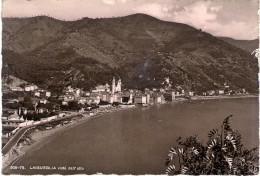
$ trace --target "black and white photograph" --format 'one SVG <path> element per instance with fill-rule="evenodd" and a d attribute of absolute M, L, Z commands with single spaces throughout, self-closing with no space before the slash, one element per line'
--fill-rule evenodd
<path fill-rule="evenodd" d="M 1 0 L 1 77 L 2 165 L 2 175 L 136 175 L 259 175 L 259 57 L 259 0 Z"/>

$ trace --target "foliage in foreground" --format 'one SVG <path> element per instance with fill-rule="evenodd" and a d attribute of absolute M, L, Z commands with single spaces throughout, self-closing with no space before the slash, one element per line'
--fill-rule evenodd
<path fill-rule="evenodd" d="M 166 174 L 190 174 L 194 175 L 205 174 L 218 174 L 247 175 L 258 174 L 259 168 L 258 164 L 259 159 L 258 152 L 258 148 L 254 148 L 251 150 L 244 148 L 241 142 L 241 135 L 236 131 L 231 128 L 229 124 L 229 120 L 232 115 L 229 115 L 223 122 L 220 133 L 216 128 L 209 132 L 208 136 L 209 140 L 205 146 L 200 142 L 197 136 L 192 136 L 188 138 L 182 143 L 181 138 L 177 139 L 178 147 L 170 149 L 168 156 L 164 165 L 168 166 L 166 170 Z"/>

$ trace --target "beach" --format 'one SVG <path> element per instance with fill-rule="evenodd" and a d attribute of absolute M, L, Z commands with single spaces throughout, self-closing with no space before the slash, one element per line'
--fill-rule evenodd
<path fill-rule="evenodd" d="M 38 149 L 46 145 L 51 141 L 57 136 L 65 131 L 70 130 L 68 129 L 74 128 L 82 123 L 99 117 L 104 116 L 109 113 L 120 111 L 124 111 L 135 106 L 127 106 L 125 107 L 114 107 L 106 108 L 102 108 L 98 110 L 97 111 L 96 109 L 94 113 L 83 113 L 73 112 L 65 115 L 64 119 L 71 117 L 71 120 L 67 121 L 68 123 L 61 125 L 59 124 L 54 127 L 49 129 L 44 128 L 46 129 L 41 128 L 43 125 L 29 129 L 23 136 L 24 139 L 23 142 L 19 142 L 18 145 L 13 147 L 2 159 L 2 165 L 3 171 L 8 167 L 12 166 L 18 159 L 24 156 L 28 153 Z M 41 130 L 39 130 L 40 127 Z"/>
<path fill-rule="evenodd" d="M 259 96 L 257 95 L 252 95 L 248 94 L 250 95 L 230 95 L 214 96 L 195 96 L 191 97 L 191 100 L 197 100 L 212 99 L 225 99 L 240 98 L 256 98 Z"/>

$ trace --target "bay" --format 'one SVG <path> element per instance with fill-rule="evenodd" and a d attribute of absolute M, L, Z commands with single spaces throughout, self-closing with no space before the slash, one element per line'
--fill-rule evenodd
<path fill-rule="evenodd" d="M 10 173 L 31 174 L 49 174 L 53 173 L 66 174 L 78 174 L 82 173 L 89 174 L 101 173 L 106 174 L 164 174 L 166 168 L 164 164 L 168 151 L 171 146 L 176 146 L 176 139 L 181 136 L 183 138 L 197 134 L 200 139 L 205 143 L 207 142 L 207 135 L 210 130 L 218 128 L 219 129 L 225 117 L 231 115 L 235 115 L 230 120 L 231 127 L 239 131 L 242 135 L 242 141 L 247 148 L 258 147 L 259 141 L 258 132 L 259 124 L 258 120 L 259 114 L 258 98 L 238 98 L 233 99 L 197 100 L 171 104 L 157 105 L 146 107 L 140 107 L 116 112 L 99 117 L 83 123 L 71 129 L 67 130 L 39 149 L 34 151 L 18 160 L 15 165 L 22 165 L 28 168 L 32 166 L 38 166 L 73 167 L 83 167 L 85 170 L 32 170 L 28 169 L 24 170 L 11 170 Z"/>

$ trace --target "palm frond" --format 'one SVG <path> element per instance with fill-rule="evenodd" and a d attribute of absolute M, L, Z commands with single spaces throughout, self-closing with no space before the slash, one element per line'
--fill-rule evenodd
<path fill-rule="evenodd" d="M 172 159 L 168 157 L 165 162 L 165 165 L 168 166 L 169 164 L 172 160 Z"/>
<path fill-rule="evenodd" d="M 197 149 L 193 147 L 192 148 L 192 152 L 196 155 L 198 155 L 199 154 L 198 149 Z"/>
<path fill-rule="evenodd" d="M 183 150 L 184 152 L 183 148 L 179 148 L 178 150 L 181 155 L 183 155 Z"/>
<path fill-rule="evenodd" d="M 231 129 L 229 123 L 230 116 L 231 117 L 234 115 L 229 115 L 229 116 L 225 118 L 223 122 L 223 126 L 226 131 Z"/>
<path fill-rule="evenodd" d="M 233 116 L 234 115 L 230 115 L 224 119 L 223 123 L 228 123 L 229 122 L 229 118 Z"/>
<path fill-rule="evenodd" d="M 173 154 L 177 154 L 176 150 L 175 149 L 171 147 L 170 151 L 169 152 Z"/>
<path fill-rule="evenodd" d="M 235 167 L 233 167 L 233 174 L 236 175 L 238 169 Z"/>
<path fill-rule="evenodd" d="M 236 146 L 236 141 L 233 136 L 228 135 L 227 137 L 226 135 L 226 138 L 232 145 L 234 149 L 235 151 L 237 147 Z"/>
<path fill-rule="evenodd" d="M 168 157 L 165 162 L 165 164 L 167 167 L 172 160 L 173 160 L 175 154 L 176 156 L 177 154 L 177 153 L 175 149 L 171 147 L 171 149 L 169 151 Z"/>
<path fill-rule="evenodd" d="M 208 142 L 207 146 L 208 144 L 208 150 L 212 149 L 213 147 L 217 145 L 217 140 L 216 139 L 212 139 Z"/>
<path fill-rule="evenodd" d="M 227 152 L 227 147 L 222 147 L 222 150 L 225 152 Z"/>
<path fill-rule="evenodd" d="M 175 170 L 175 166 L 173 165 L 169 166 L 166 170 L 166 174 L 168 174 L 173 171 Z"/>
<path fill-rule="evenodd" d="M 188 170 L 188 168 L 184 166 L 183 166 L 181 170 L 181 174 L 185 174 Z"/>
<path fill-rule="evenodd" d="M 258 151 L 258 147 L 256 147 L 252 148 L 249 152 L 249 153 L 253 152 L 257 152 Z"/>
<path fill-rule="evenodd" d="M 179 137 L 176 141 L 177 142 L 179 142 L 182 138 L 183 137 Z"/>
<path fill-rule="evenodd" d="M 217 135 L 218 131 L 217 129 L 214 129 L 210 131 L 208 135 L 209 138 L 211 139 L 215 137 Z"/>
<path fill-rule="evenodd" d="M 225 159 L 229 166 L 229 169 L 231 169 L 233 164 L 233 159 L 229 157 L 224 156 Z"/>

